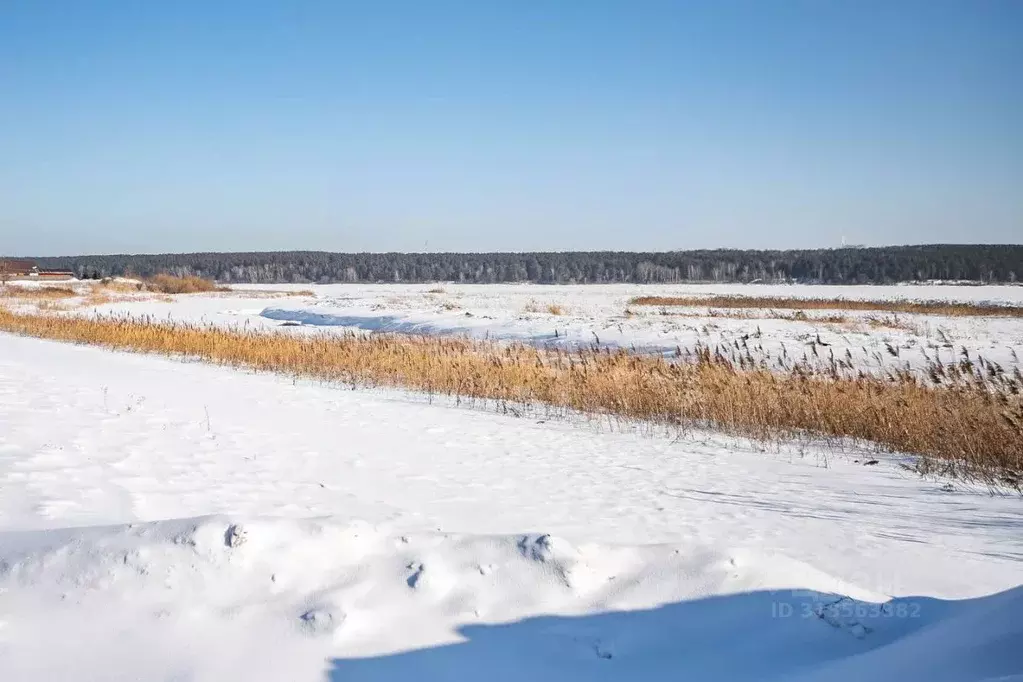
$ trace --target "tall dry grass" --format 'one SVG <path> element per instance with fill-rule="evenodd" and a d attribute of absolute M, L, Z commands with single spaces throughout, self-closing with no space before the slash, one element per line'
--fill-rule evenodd
<path fill-rule="evenodd" d="M 53 301 L 71 298 L 80 295 L 73 288 L 61 286 L 40 286 L 0 285 L 0 298 L 21 301 Z"/>
<path fill-rule="evenodd" d="M 148 291 L 153 291 L 165 294 L 182 294 L 230 291 L 229 287 L 221 286 L 212 280 L 202 278 L 195 276 L 177 276 L 166 274 L 158 274 L 143 281 L 143 288 Z"/>
<path fill-rule="evenodd" d="M 759 308 L 801 310 L 825 310 L 878 311 L 949 316 L 994 316 L 1023 317 L 1023 306 L 935 301 L 879 300 L 851 300 L 838 298 L 826 299 L 808 299 L 762 296 L 713 295 L 676 297 L 654 296 L 641 296 L 630 300 L 630 305 L 722 308 L 727 309 L 752 309 Z"/>
<path fill-rule="evenodd" d="M 131 351 L 195 358 L 214 363 L 357 385 L 394 386 L 503 405 L 524 403 L 666 424 L 677 428 L 716 427 L 727 432 L 767 440 L 798 437 L 864 440 L 894 451 L 921 455 L 919 469 L 1023 489 L 1023 378 L 990 366 L 977 367 L 969 357 L 958 363 L 932 363 L 927 381 L 907 371 L 881 377 L 864 375 L 833 357 L 827 370 L 816 370 L 799 363 L 773 369 L 754 361 L 744 347 L 679 349 L 675 360 L 592 347 L 573 352 L 462 339 L 352 335 L 301 336 L 180 323 L 159 323 L 147 318 L 89 318 L 16 313 L 0 308 L 0 331 Z"/>

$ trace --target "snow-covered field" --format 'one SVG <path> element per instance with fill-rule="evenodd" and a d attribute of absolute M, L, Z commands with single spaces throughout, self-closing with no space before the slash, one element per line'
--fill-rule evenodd
<path fill-rule="evenodd" d="M 866 453 L 760 446 L 707 433 L 680 441 L 639 427 L 492 414 L 396 391 L 357 391 L 197 364 L 0 335 L 0 680 L 113 680 L 654 679 L 974 680 L 1023 679 L 1023 499 L 908 474 L 891 458 L 865 467 Z M 319 333 L 344 321 L 357 328 L 475 335 L 559 343 L 613 343 L 658 349 L 760 325 L 769 343 L 798 343 L 801 334 L 854 335 L 819 324 L 780 320 L 668 319 L 655 309 L 624 317 L 629 298 L 643 294 L 683 295 L 700 287 L 603 287 L 465 286 L 310 286 L 315 295 L 268 299 L 260 292 L 115 302 L 77 311 L 84 314 L 117 312 L 265 327 L 300 319 L 296 333 Z M 915 319 L 992 358 L 1023 351 L 1023 324 L 1018 319 Z M 1022 301 L 1019 287 L 782 288 L 785 295 Z M 907 344 L 938 343 L 936 331 L 877 330 L 855 341 L 884 347 L 880 334 Z"/>
<path fill-rule="evenodd" d="M 109 303 L 81 305 L 88 299 L 61 304 L 79 314 L 129 314 L 261 329 L 279 327 L 293 333 L 350 331 L 458 335 L 572 348 L 597 344 L 667 354 L 699 344 L 727 347 L 751 338 L 750 353 L 772 366 L 780 359 L 826 364 L 832 355 L 867 371 L 919 368 L 936 359 L 946 363 L 960 358 L 964 347 L 972 357 L 993 361 L 1011 373 L 1023 357 L 1023 317 L 950 317 L 873 312 L 831 311 L 847 318 L 842 322 L 820 321 L 830 311 L 807 311 L 808 320 L 778 319 L 767 310 L 724 310 L 711 315 L 708 308 L 670 308 L 630 305 L 630 299 L 643 295 L 686 296 L 716 294 L 869 300 L 957 301 L 1023 305 L 1023 286 L 949 286 L 669 285 L 657 286 L 623 285 L 550 286 L 529 284 L 467 285 L 447 283 L 434 285 L 234 285 L 233 292 L 166 297 L 118 295 Z M 795 311 L 776 311 L 789 319 Z M 750 319 L 738 319 L 730 315 L 749 315 Z"/>

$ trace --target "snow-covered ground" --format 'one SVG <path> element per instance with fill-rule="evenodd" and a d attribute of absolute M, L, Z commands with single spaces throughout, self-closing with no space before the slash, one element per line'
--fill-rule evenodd
<path fill-rule="evenodd" d="M 949 317 L 876 312 L 806 311 L 808 319 L 778 319 L 765 310 L 724 310 L 712 315 L 707 307 L 675 308 L 630 305 L 631 298 L 644 295 L 683 296 L 718 294 L 812 298 L 939 300 L 1023 305 L 1023 286 L 940 286 L 668 285 L 656 286 L 622 285 L 551 286 L 527 284 L 467 285 L 448 283 L 434 285 L 234 285 L 232 292 L 175 296 L 111 294 L 109 302 L 92 304 L 87 296 L 54 304 L 76 314 L 146 315 L 157 320 L 180 320 L 259 329 L 279 328 L 290 333 L 326 333 L 348 331 L 459 335 L 572 348 L 599 344 L 667 354 L 699 344 L 728 347 L 745 342 L 753 358 L 774 367 L 780 359 L 827 364 L 833 356 L 866 371 L 919 368 L 936 359 L 946 363 L 960 358 L 964 347 L 972 357 L 995 362 L 1010 373 L 1023 363 L 1023 317 Z M 844 322 L 822 321 L 828 315 L 842 314 Z M 84 292 L 98 285 L 77 283 Z M 36 304 L 26 301 L 21 308 L 30 309 Z M 796 311 L 777 311 L 788 318 Z M 735 315 L 749 315 L 751 319 L 736 319 Z"/>
<path fill-rule="evenodd" d="M 709 434 L 679 441 L 635 427 L 493 414 L 390 391 L 354 391 L 230 369 L 0 335 L 0 680 L 349 680 L 436 679 L 555 680 L 883 679 L 978 680 L 1023 675 L 1023 518 L 1020 499 L 919 478 L 887 460 L 865 467 L 865 454 L 761 447 Z M 187 297 L 181 305 L 231 306 L 236 298 Z"/>
<path fill-rule="evenodd" d="M 682 440 L 648 428 L 588 420 L 502 415 L 396 391 L 352 390 L 211 366 L 0 335 L 0 680 L 216 680 L 661 679 L 970 680 L 1023 678 L 1023 499 L 909 474 L 892 457 L 868 466 L 869 453 L 824 451 L 805 445 L 764 446 L 704 432 Z M 349 330 L 452 334 L 562 346 L 612 344 L 656 352 L 749 336 L 765 354 L 821 352 L 850 350 L 860 367 L 919 365 L 925 352 L 949 360 L 963 347 L 1012 369 L 1023 354 L 1023 319 L 899 315 L 900 328 L 871 328 L 859 312 L 845 325 L 818 321 L 712 317 L 703 309 L 665 311 L 628 304 L 634 296 L 733 293 L 792 297 L 1023 302 L 1023 287 L 931 287 L 410 285 L 236 286 L 233 292 L 162 297 L 74 282 L 81 296 L 48 303 L 10 298 L 7 305 L 62 314 L 125 314 L 308 334 Z"/>

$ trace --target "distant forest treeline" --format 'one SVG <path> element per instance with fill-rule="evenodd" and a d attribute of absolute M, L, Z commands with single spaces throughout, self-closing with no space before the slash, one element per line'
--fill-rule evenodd
<path fill-rule="evenodd" d="M 44 257 L 35 259 L 41 267 L 72 270 L 81 278 L 130 275 L 148 276 L 160 273 L 201 276 L 227 282 L 252 283 L 407 282 L 450 281 L 473 283 L 519 282 L 556 283 L 631 283 L 791 281 L 836 284 L 886 283 L 929 280 L 970 280 L 997 283 L 1015 282 L 1023 273 L 1023 245 L 925 245 L 819 250 L 758 251 L 752 250 L 707 250 L 645 253 L 631 252 L 467 253 L 381 253 L 275 252 Z"/>

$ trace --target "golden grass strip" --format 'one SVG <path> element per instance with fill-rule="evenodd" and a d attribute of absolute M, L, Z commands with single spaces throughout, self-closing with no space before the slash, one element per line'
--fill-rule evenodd
<path fill-rule="evenodd" d="M 69 287 L 57 286 L 35 286 L 29 287 L 17 285 L 0 285 L 0 298 L 27 301 L 50 301 L 71 298 L 79 295 L 75 290 Z"/>
<path fill-rule="evenodd" d="M 731 309 L 751 309 L 760 308 L 798 310 L 824 310 L 877 311 L 948 316 L 981 316 L 1023 317 L 1023 306 L 977 303 L 933 301 L 883 300 L 852 300 L 839 298 L 825 299 L 809 299 L 763 296 L 714 295 L 673 297 L 659 296 L 641 296 L 630 300 L 630 305 L 690 307 L 705 307 Z"/>
<path fill-rule="evenodd" d="M 686 361 L 593 348 L 570 352 L 452 338 L 340 334 L 303 336 L 181 323 L 157 323 L 145 318 L 92 318 L 14 312 L 0 307 L 0 331 L 61 341 L 97 345 L 115 349 L 193 358 L 219 364 L 338 382 L 407 388 L 474 400 L 536 403 L 554 407 L 672 425 L 681 428 L 713 426 L 729 433 L 767 440 L 796 437 L 863 439 L 893 450 L 922 456 L 920 469 L 1023 488 L 1023 406 L 1016 383 L 955 382 L 938 388 L 901 373 L 898 379 L 818 373 L 799 367 L 782 373 L 747 365 L 745 369 L 716 351 L 700 348 Z"/>

